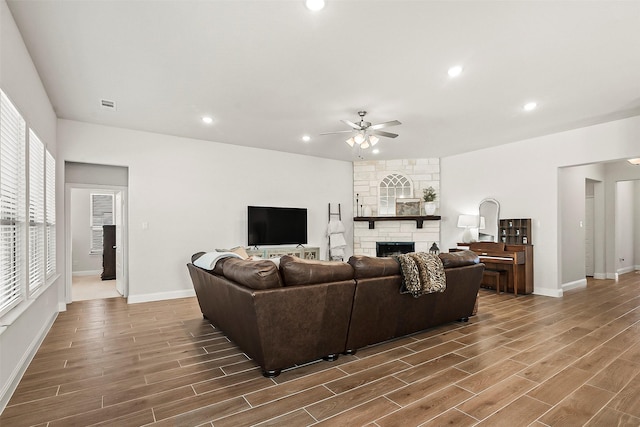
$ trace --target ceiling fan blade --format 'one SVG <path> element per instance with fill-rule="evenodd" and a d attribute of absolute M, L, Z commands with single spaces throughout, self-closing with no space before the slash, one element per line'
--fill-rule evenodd
<path fill-rule="evenodd" d="M 346 120 L 341 120 L 342 122 L 351 127 L 354 129 L 358 130 L 362 130 L 362 127 L 359 125 L 353 122 Z"/>
<path fill-rule="evenodd" d="M 354 131 L 352 130 L 345 130 L 341 131 L 337 131 L 321 133 L 318 135 L 327 135 L 334 134 L 347 133 L 351 133 Z"/>
<path fill-rule="evenodd" d="M 399 135 L 398 134 L 382 131 L 377 130 L 373 130 L 369 132 L 380 136 L 391 138 L 395 138 Z"/>
<path fill-rule="evenodd" d="M 369 127 L 369 129 L 374 130 L 376 130 L 392 126 L 396 126 L 401 124 L 401 122 L 397 120 L 391 120 L 393 121 L 389 121 L 373 125 Z"/>

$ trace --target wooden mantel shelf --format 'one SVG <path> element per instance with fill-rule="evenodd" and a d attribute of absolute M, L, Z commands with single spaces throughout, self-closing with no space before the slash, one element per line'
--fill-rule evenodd
<path fill-rule="evenodd" d="M 433 221 L 440 220 L 442 216 L 436 215 L 423 215 L 421 216 L 382 216 L 360 217 L 354 217 L 354 221 L 365 221 L 369 223 L 369 229 L 375 229 L 375 221 L 387 221 L 416 220 L 416 226 L 419 230 L 423 228 L 423 221 Z"/>

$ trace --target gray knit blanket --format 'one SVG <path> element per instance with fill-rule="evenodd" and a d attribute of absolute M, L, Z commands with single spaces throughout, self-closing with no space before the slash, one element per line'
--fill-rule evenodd
<path fill-rule="evenodd" d="M 401 269 L 402 283 L 400 293 L 411 293 L 415 298 L 428 293 L 443 292 L 446 288 L 446 278 L 442 262 L 438 256 L 423 252 L 411 253 L 394 256 L 400 264 Z"/>

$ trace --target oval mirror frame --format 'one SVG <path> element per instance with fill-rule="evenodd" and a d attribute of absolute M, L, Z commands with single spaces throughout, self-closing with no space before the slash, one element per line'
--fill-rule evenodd
<path fill-rule="evenodd" d="M 479 215 L 480 227 L 478 230 L 478 241 L 493 242 L 498 242 L 499 236 L 499 214 L 500 206 L 497 200 L 490 198 L 485 198 L 480 202 L 479 209 Z M 482 226 L 484 221 L 484 228 Z"/>

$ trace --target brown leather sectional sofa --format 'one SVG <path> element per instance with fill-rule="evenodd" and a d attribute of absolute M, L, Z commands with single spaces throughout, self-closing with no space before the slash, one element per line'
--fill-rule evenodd
<path fill-rule="evenodd" d="M 265 376 L 277 376 L 282 369 L 318 359 L 335 360 L 340 353 L 352 353 L 359 348 L 426 329 L 441 324 L 457 320 L 465 320 L 472 315 L 484 268 L 473 252 L 465 251 L 441 255 L 447 279 L 447 287 L 444 292 L 428 294 L 417 298 L 407 294 L 400 294 L 401 276 L 398 262 L 394 258 L 351 257 L 348 263 L 305 260 L 290 256 L 282 256 L 279 268 L 270 260 L 255 261 L 230 258 L 219 261 L 213 270 L 206 270 L 189 263 L 187 265 L 203 315 L 261 367 Z M 192 262 L 204 253 L 200 252 L 192 256 Z"/>

